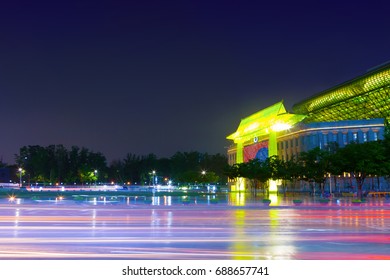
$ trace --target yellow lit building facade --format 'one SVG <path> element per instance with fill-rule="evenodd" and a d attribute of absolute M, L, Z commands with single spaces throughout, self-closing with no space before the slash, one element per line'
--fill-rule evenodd
<path fill-rule="evenodd" d="M 353 142 L 375 141 L 383 138 L 384 124 L 390 120 L 390 63 L 374 69 L 361 76 L 313 96 L 294 105 L 292 113 L 288 113 L 285 108 L 283 102 L 279 102 L 241 120 L 237 130 L 226 138 L 233 142 L 227 152 L 229 165 L 245 162 L 255 158 L 262 160 L 268 157 L 275 155 L 284 160 L 288 160 L 296 156 L 301 152 L 310 150 L 316 147 L 325 148 L 332 142 L 336 142 L 341 147 Z M 232 191 L 245 191 L 245 180 L 239 178 L 230 185 Z M 269 187 L 271 192 L 277 189 Z"/>

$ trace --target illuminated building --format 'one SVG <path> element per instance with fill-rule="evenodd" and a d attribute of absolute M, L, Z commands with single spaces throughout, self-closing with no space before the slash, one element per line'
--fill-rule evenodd
<path fill-rule="evenodd" d="M 284 107 L 283 102 L 279 102 L 241 120 L 236 132 L 226 137 L 234 142 L 228 150 L 228 160 L 230 165 L 245 162 L 255 158 L 262 160 L 268 157 L 275 155 L 284 160 L 288 160 L 296 156 L 301 152 L 310 150 L 316 147 L 323 149 L 328 147 L 329 143 L 336 142 L 341 147 L 352 142 L 358 142 L 375 141 L 383 138 L 384 124 L 390 120 L 390 62 L 370 70 L 365 74 L 356 78 L 329 89 L 297 103 L 293 107 L 293 113 L 288 113 Z M 245 180 L 237 180 L 231 187 L 232 191 L 245 190 Z"/>

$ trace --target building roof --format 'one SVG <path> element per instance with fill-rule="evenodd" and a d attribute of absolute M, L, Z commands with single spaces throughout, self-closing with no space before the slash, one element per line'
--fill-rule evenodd
<path fill-rule="evenodd" d="M 303 114 L 307 115 L 306 122 L 331 121 L 360 119 L 385 118 L 389 120 L 390 116 L 390 62 L 370 70 L 365 74 L 356 78 L 324 91 L 298 103 L 293 106 L 293 112 L 297 114 Z"/>
<path fill-rule="evenodd" d="M 236 132 L 228 136 L 227 139 L 232 140 L 236 143 L 240 142 L 244 142 L 250 140 L 251 138 L 264 136 L 269 134 L 271 130 L 276 131 L 280 131 L 292 126 L 296 123 L 300 121 L 306 117 L 303 115 L 291 114 L 287 112 L 284 106 L 283 101 L 277 103 L 253 114 L 241 120 Z"/>

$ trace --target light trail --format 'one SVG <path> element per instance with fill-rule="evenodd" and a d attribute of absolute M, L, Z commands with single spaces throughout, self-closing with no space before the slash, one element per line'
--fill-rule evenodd
<path fill-rule="evenodd" d="M 376 203 L 362 207 L 329 205 L 331 206 L 266 207 L 253 204 L 246 207 L 235 207 L 225 204 L 213 205 L 195 204 L 190 206 L 184 205 L 155 206 L 142 204 L 129 206 L 125 204 L 105 205 L 76 204 L 69 202 L 38 204 L 26 202 L 19 204 L 0 204 L 0 259 L 265 259 L 390 259 L 390 206 L 385 203 Z"/>

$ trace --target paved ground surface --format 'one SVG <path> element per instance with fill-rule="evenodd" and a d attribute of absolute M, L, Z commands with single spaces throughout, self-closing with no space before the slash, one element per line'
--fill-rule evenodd
<path fill-rule="evenodd" d="M 142 198 L 101 198 L 77 202 L 56 200 L 46 201 L 18 200 L 12 202 L 0 200 L 0 259 L 194 259 L 283 259 L 346 260 L 390 259 L 390 202 L 383 199 L 373 199 L 361 206 L 352 205 L 351 201 L 334 199 L 325 205 L 306 199 L 301 206 L 295 206 L 291 199 L 275 201 L 270 206 L 266 206 L 260 201 L 249 201 L 242 197 L 232 196 L 216 204 L 206 198 L 198 199 L 191 198 L 189 205 L 164 196 L 147 202 Z"/>

